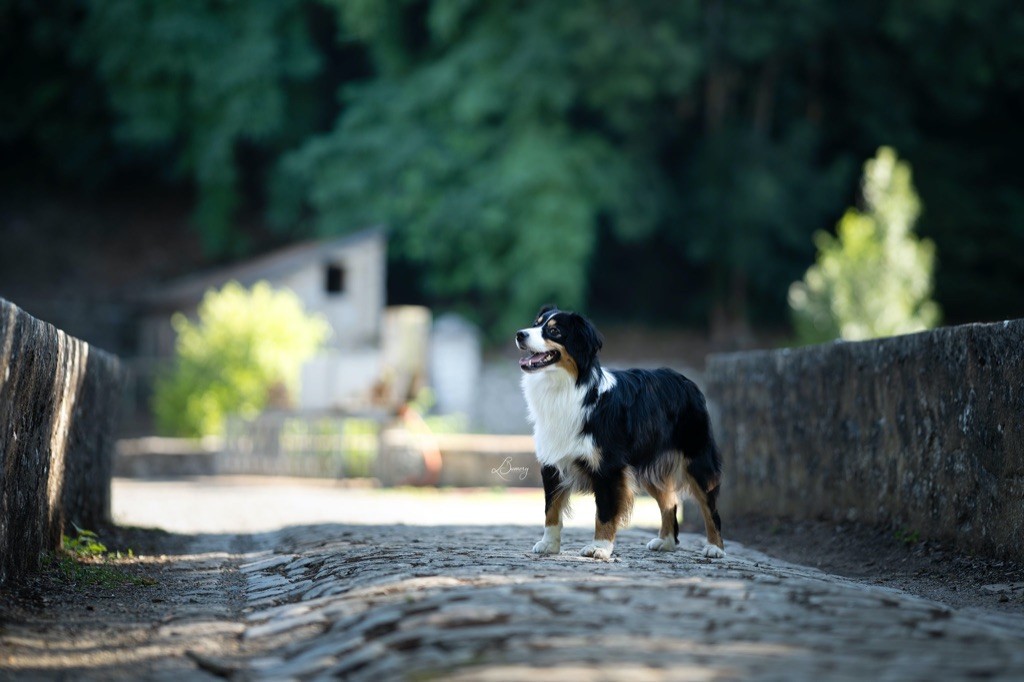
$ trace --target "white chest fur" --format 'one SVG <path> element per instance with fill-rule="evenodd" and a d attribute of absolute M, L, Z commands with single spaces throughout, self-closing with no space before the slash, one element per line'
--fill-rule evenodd
<path fill-rule="evenodd" d="M 584 408 L 583 401 L 590 388 L 576 386 L 574 379 L 567 372 L 557 370 L 523 375 L 522 386 L 528 409 L 529 418 L 533 426 L 537 458 L 541 464 L 565 468 L 573 459 L 582 458 L 595 468 L 601 456 L 591 436 L 582 434 L 583 425 L 592 408 Z M 603 370 L 599 388 L 600 394 L 611 388 L 615 382 L 614 376 Z"/>

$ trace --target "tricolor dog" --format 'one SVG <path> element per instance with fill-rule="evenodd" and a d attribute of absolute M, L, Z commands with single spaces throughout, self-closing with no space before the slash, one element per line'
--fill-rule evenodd
<path fill-rule="evenodd" d="M 716 503 L 721 479 L 721 459 L 714 441 L 705 399 L 698 387 L 683 375 L 669 369 L 608 371 L 597 360 L 603 341 L 595 327 L 580 315 L 548 306 L 541 309 L 532 326 L 516 332 L 516 344 L 526 354 L 520 361 L 522 385 L 534 431 L 537 458 L 542 467 L 545 496 L 545 524 L 543 538 L 532 547 L 535 553 L 559 553 L 561 544 L 562 514 L 572 491 L 593 492 L 597 501 L 595 540 L 582 549 L 583 556 L 610 559 L 617 529 L 628 519 L 636 486 L 641 486 L 660 504 L 661 532 L 646 545 L 651 551 L 671 551 L 678 542 L 677 507 L 681 493 L 689 493 L 699 506 L 704 520 L 707 540 L 702 549 L 703 556 L 718 558 L 725 555 Z"/>

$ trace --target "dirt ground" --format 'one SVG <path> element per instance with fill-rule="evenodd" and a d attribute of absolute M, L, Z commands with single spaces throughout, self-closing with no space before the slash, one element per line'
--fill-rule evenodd
<path fill-rule="evenodd" d="M 920 541 L 893 528 L 820 521 L 789 521 L 765 517 L 746 516 L 726 520 L 725 536 L 786 561 L 818 568 L 822 571 L 902 590 L 958 608 L 982 608 L 1024 615 L 1024 564 L 969 554 L 938 542 Z"/>
<path fill-rule="evenodd" d="M 84 563 L 116 574 L 123 583 L 111 586 L 74 582 L 51 564 L 35 576 L 0 590 L 0 680 L 63 679 L 104 679 L 119 680 L 168 678 L 195 671 L 189 652 L 209 651 L 228 656 L 239 647 L 233 622 L 240 619 L 242 592 L 230 584 L 239 580 L 236 573 L 220 570 L 226 550 L 244 543 L 244 538 L 202 538 L 157 530 L 108 526 L 95 529 L 110 552 L 131 553 L 135 556 Z M 197 580 L 210 586 L 208 593 L 197 597 Z M 82 576 L 94 575 L 87 567 Z M 193 625 L 201 621 L 205 624 L 200 629 Z"/>

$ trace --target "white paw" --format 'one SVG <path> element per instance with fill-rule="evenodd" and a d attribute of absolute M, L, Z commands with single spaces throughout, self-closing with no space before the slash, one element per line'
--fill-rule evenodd
<path fill-rule="evenodd" d="M 714 545 L 706 543 L 701 550 L 702 555 L 709 558 L 724 558 L 726 555 L 725 550 Z"/>
<path fill-rule="evenodd" d="M 544 538 L 537 542 L 533 547 L 533 552 L 540 554 L 557 554 L 560 550 L 560 542 L 555 541 Z"/>
<path fill-rule="evenodd" d="M 672 551 L 675 549 L 676 545 L 674 538 L 670 537 L 662 538 L 657 536 L 647 543 L 647 549 L 653 551 Z"/>
<path fill-rule="evenodd" d="M 610 560 L 614 543 L 607 541 L 595 541 L 594 543 L 584 546 L 581 552 L 581 556 L 590 557 L 601 560 Z"/>
<path fill-rule="evenodd" d="M 543 537 L 533 547 L 533 552 L 540 554 L 556 554 L 560 551 L 561 525 L 556 526 L 545 526 Z"/>

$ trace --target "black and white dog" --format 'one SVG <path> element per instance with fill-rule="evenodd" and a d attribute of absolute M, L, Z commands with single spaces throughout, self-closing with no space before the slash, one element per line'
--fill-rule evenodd
<path fill-rule="evenodd" d="M 572 491 L 594 492 L 597 509 L 594 542 L 585 546 L 581 554 L 598 559 L 610 559 L 617 529 L 629 518 L 635 485 L 643 486 L 658 502 L 662 516 L 660 534 L 646 545 L 651 551 L 672 551 L 678 542 L 677 495 L 688 492 L 698 504 L 703 515 L 707 539 L 702 555 L 717 558 L 725 555 L 716 503 L 721 479 L 721 461 L 713 437 L 704 396 L 692 381 L 670 369 L 609 371 L 602 368 L 597 357 L 604 341 L 593 325 L 582 316 L 549 306 L 542 308 L 532 326 L 516 332 L 517 347 L 528 354 L 520 360 L 522 386 L 533 426 L 537 457 L 541 465 L 545 494 L 545 534 L 532 550 L 537 553 L 559 553 L 561 541 L 562 515 Z"/>

